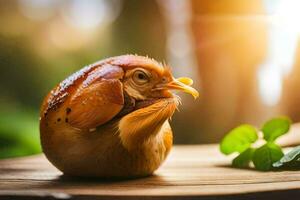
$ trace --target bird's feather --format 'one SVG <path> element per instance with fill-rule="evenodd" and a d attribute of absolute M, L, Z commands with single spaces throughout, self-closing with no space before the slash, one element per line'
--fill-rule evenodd
<path fill-rule="evenodd" d="M 169 119 L 173 114 L 177 107 L 178 103 L 177 98 L 165 98 L 167 99 L 162 99 L 155 103 L 142 109 L 139 109 L 125 116 L 120 120 L 119 125 L 119 135 L 121 139 L 122 144 L 129 150 L 133 149 L 143 143 L 144 141 L 152 136 L 154 136 L 158 133 L 165 121 Z"/>
<path fill-rule="evenodd" d="M 124 102 L 122 86 L 121 81 L 113 79 L 111 80 L 103 80 L 100 82 L 95 83 L 82 90 L 80 90 L 71 98 L 70 103 L 68 108 L 72 111 L 70 113 L 68 116 L 68 122 L 74 127 L 82 129 L 92 129 L 105 123 L 110 120 L 122 110 Z"/>

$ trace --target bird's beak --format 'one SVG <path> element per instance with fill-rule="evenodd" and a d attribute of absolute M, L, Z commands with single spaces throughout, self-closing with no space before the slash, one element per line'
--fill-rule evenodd
<path fill-rule="evenodd" d="M 162 89 L 177 90 L 185 92 L 192 95 L 195 99 L 199 96 L 199 95 L 198 91 L 191 87 L 192 83 L 193 85 L 193 80 L 189 78 L 185 77 L 179 77 L 181 78 L 174 79 L 170 82 L 168 83 L 163 85 Z"/>

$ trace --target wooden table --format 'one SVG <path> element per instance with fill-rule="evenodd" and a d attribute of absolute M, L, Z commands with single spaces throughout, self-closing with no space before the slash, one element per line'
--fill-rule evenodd
<path fill-rule="evenodd" d="M 43 155 L 32 156 L 28 157 L 13 159 L 9 159 L 0 161 L 0 199 L 111 199 L 220 199 L 294 199 L 299 199 L 300 191 L 300 175 L 299 171 L 266 172 L 260 172 L 252 170 L 240 169 L 235 169 L 230 167 L 230 158 L 220 155 L 217 145 L 198 145 L 196 146 L 175 146 L 172 151 L 168 159 L 160 169 L 156 172 L 154 176 L 140 179 L 117 181 L 107 181 L 84 179 L 77 179 L 65 177 L 49 163 Z"/>

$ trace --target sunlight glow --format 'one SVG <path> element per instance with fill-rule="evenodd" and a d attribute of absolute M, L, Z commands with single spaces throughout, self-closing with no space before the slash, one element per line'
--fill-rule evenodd
<path fill-rule="evenodd" d="M 259 89 L 262 93 L 261 92 L 261 97 L 264 103 L 270 106 L 276 105 L 280 99 L 282 91 L 282 80 L 280 72 L 277 70 L 275 70 L 270 67 L 266 66 L 262 66 L 259 70 L 258 73 L 259 85 Z"/>
<path fill-rule="evenodd" d="M 274 20 L 280 25 L 282 25 L 282 27 L 294 32 L 300 33 L 300 24 L 299 26 L 298 21 L 300 18 L 300 14 L 299 10 L 300 6 L 300 1 L 298 0 L 281 0 L 278 4 L 276 12 L 274 14 L 275 19 Z"/>
<path fill-rule="evenodd" d="M 282 91 L 282 86 L 284 78 L 291 72 L 293 66 L 300 30 L 300 26 L 297 22 L 300 17 L 299 6 L 300 8 L 300 1 L 296 0 L 283 0 L 275 2 L 277 1 L 265 1 L 267 10 L 271 11 L 272 20 L 270 24 L 269 31 L 268 55 L 264 63 L 260 67 L 257 74 L 258 80 L 259 90 L 262 100 L 266 105 L 273 106 L 279 103 L 281 97 Z"/>

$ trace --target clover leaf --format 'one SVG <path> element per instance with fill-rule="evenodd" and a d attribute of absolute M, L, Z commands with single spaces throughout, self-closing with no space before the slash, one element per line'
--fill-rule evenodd
<path fill-rule="evenodd" d="M 251 148 L 249 148 L 247 149 L 240 154 L 232 161 L 232 165 L 235 167 L 242 168 L 248 167 L 250 162 L 251 162 L 253 153 L 254 153 L 255 149 Z"/>
<path fill-rule="evenodd" d="M 291 124 L 291 120 L 289 118 L 285 117 L 277 117 L 279 118 L 274 118 L 266 122 L 263 126 L 261 130 L 262 130 L 264 137 L 265 140 L 271 142 L 275 141 L 278 137 L 288 132 Z"/>
<path fill-rule="evenodd" d="M 274 143 L 269 142 L 254 151 L 252 160 L 254 165 L 256 169 L 263 171 L 267 171 L 272 169 L 272 165 L 275 161 L 276 162 L 281 159 L 284 154 L 283 153 L 280 147 Z"/>
<path fill-rule="evenodd" d="M 253 126 L 246 124 L 239 126 L 228 133 L 223 139 L 220 145 L 220 149 L 223 154 L 228 155 L 234 152 L 238 152 L 240 153 L 244 151 L 251 146 L 251 144 L 255 142 L 258 138 L 257 132 L 255 128 Z"/>
<path fill-rule="evenodd" d="M 235 152 L 240 154 L 234 158 L 232 162 L 232 166 L 242 168 L 249 167 L 251 162 L 254 164 L 255 169 L 263 171 L 267 171 L 283 167 L 300 167 L 300 146 L 296 148 L 284 156 L 281 147 L 275 144 L 275 140 L 282 135 L 288 132 L 291 124 L 291 120 L 287 117 L 277 117 L 272 119 L 265 122 L 261 129 L 265 143 L 261 146 L 257 148 L 253 148 L 253 143 L 257 141 L 258 138 L 257 129 L 251 125 L 245 124 L 239 126 L 230 131 L 223 139 L 220 144 L 220 150 L 223 154 L 228 155 Z"/>

